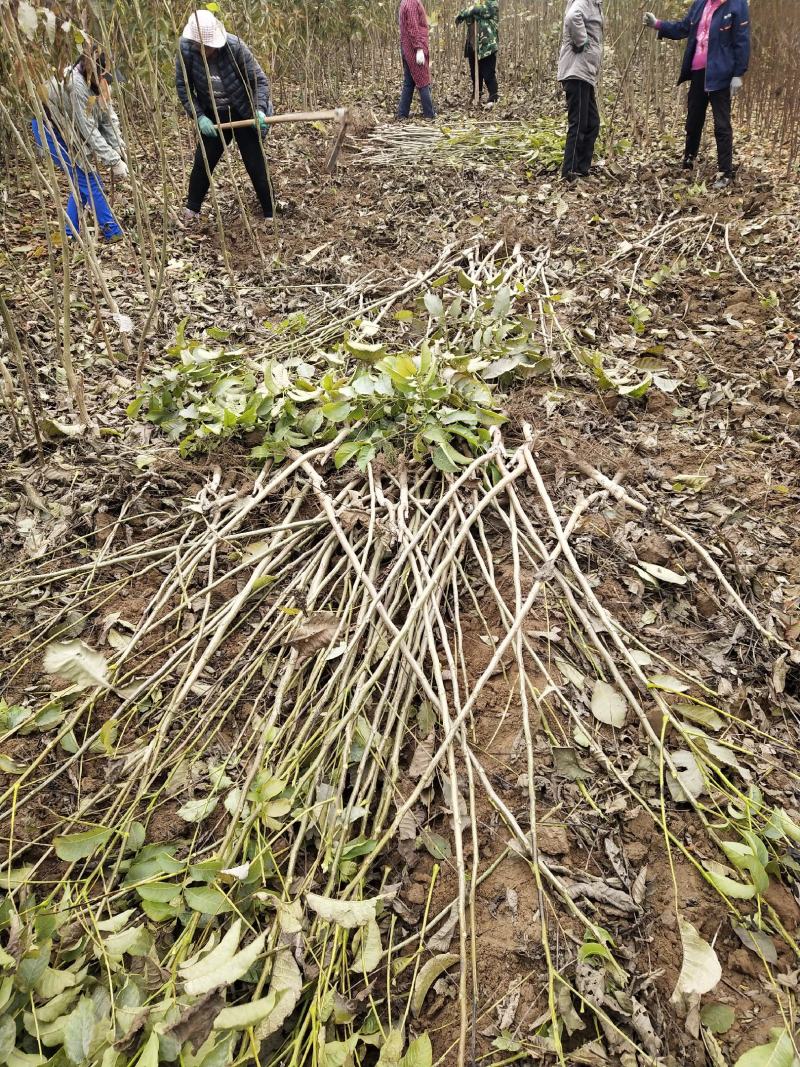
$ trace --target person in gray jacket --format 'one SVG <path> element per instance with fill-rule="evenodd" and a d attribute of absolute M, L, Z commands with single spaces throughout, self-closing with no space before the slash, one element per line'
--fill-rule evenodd
<path fill-rule="evenodd" d="M 108 202 L 102 181 L 97 171 L 97 162 L 106 165 L 117 179 L 127 180 L 126 149 L 117 115 L 111 101 L 110 86 L 113 76 L 106 55 L 97 44 L 87 44 L 81 57 L 65 70 L 63 78 L 52 77 L 47 85 L 43 120 L 32 119 L 32 131 L 37 145 L 50 153 L 56 168 L 66 173 L 71 188 L 66 210 L 66 235 L 71 238 L 78 236 L 83 210 L 90 207 L 95 215 L 100 233 L 105 240 L 112 242 L 122 239 L 123 232 Z"/>
<path fill-rule="evenodd" d="M 565 92 L 568 114 L 568 130 L 562 172 L 563 179 L 573 181 L 589 175 L 596 141 L 600 130 L 600 118 L 596 100 L 596 87 L 602 63 L 604 18 L 601 0 L 567 0 L 557 77 Z"/>

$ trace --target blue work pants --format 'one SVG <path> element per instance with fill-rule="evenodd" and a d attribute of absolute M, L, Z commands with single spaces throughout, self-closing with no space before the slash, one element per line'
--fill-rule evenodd
<path fill-rule="evenodd" d="M 404 79 L 397 113 L 399 118 L 405 118 L 409 116 L 413 94 L 416 87 L 411 70 L 404 56 L 402 58 L 404 73 Z M 430 86 L 418 88 L 423 116 L 428 119 L 434 119 L 435 113 Z"/>
<path fill-rule="evenodd" d="M 70 237 L 77 236 L 80 228 L 80 210 L 76 196 L 80 198 L 80 208 L 91 207 L 96 217 L 100 231 L 106 240 L 114 239 L 123 233 L 107 201 L 101 180 L 98 174 L 92 170 L 88 172 L 72 162 L 66 144 L 58 131 L 48 125 L 41 126 L 35 118 L 32 122 L 33 135 L 38 147 L 44 148 L 42 134 L 44 134 L 46 145 L 56 167 L 66 173 L 70 182 L 71 192 L 66 209 L 68 221 L 67 232 Z"/>

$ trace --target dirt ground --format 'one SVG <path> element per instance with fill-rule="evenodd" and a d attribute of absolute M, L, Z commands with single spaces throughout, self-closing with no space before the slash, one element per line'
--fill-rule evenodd
<path fill-rule="evenodd" d="M 101 294 L 78 262 L 73 271 L 76 358 L 101 435 L 70 435 L 76 416 L 66 398 L 54 325 L 45 221 L 24 175 L 14 176 L 0 210 L 11 306 L 41 410 L 68 429 L 51 428 L 41 464 L 30 441 L 16 441 L 9 418 L 0 420 L 5 461 L 0 488 L 2 655 L 10 665 L 3 692 L 9 704 L 39 690 L 41 673 L 23 654 L 27 634 L 60 606 L 30 591 L 25 603 L 15 599 L 13 577 L 28 568 L 57 567 L 63 547 L 103 549 L 108 525 L 130 512 L 135 521 L 114 535 L 134 543 L 147 533 L 150 507 L 175 515 L 218 466 L 231 487 L 252 483 L 253 468 L 241 443 L 183 460 L 152 427 L 127 419 L 139 359 L 148 374 L 187 315 L 194 335 L 213 325 L 230 331 L 232 344 L 259 351 L 272 337 L 270 322 L 320 306 L 366 276 L 369 294 L 388 293 L 436 262 L 444 245 L 519 248 L 542 259 L 538 345 L 552 361 L 552 373 L 523 382 L 507 399 L 509 441 L 531 426 L 543 474 L 558 488 L 576 476 L 578 459 L 636 490 L 650 506 L 700 539 L 762 622 L 792 650 L 773 656 L 739 624 L 717 582 L 687 544 L 616 503 L 583 521 L 574 548 L 619 623 L 718 691 L 728 710 L 755 730 L 752 743 L 738 734 L 742 762 L 759 765 L 761 786 L 797 813 L 800 791 L 794 758 L 800 709 L 800 229 L 797 208 L 800 187 L 755 130 L 738 138 L 741 169 L 732 190 L 715 194 L 709 142 L 698 175 L 684 175 L 670 146 L 602 160 L 595 176 L 572 187 L 520 161 L 473 157 L 453 166 L 427 156 L 381 167 L 369 163 L 370 120 L 349 137 L 336 177 L 323 175 L 324 136 L 317 131 L 276 133 L 270 148 L 279 213 L 274 229 L 256 228 L 256 216 L 243 217 L 232 191 L 235 177 L 248 212 L 254 205 L 239 162 L 220 175 L 217 190 L 225 243 L 212 221 L 191 232 L 177 222 L 189 140 L 175 146 L 172 199 L 163 247 L 160 202 L 143 198 L 150 238 L 99 250 L 107 286 L 133 325 L 133 352 L 122 354 Z M 729 1062 L 785 1024 L 773 990 L 796 994 L 799 961 L 778 936 L 769 981 L 758 955 L 742 944 L 716 894 L 680 849 L 667 850 L 657 808 L 635 804 L 591 757 L 581 758 L 586 776 L 555 760 L 553 739 L 562 731 L 560 752 L 575 750 L 545 699 L 535 721 L 537 846 L 554 873 L 568 882 L 602 887 L 580 904 L 615 941 L 618 959 L 632 979 L 626 998 L 604 995 L 609 1020 L 646 1043 L 647 1025 L 631 1023 L 640 1008 L 657 1036 L 650 1050 L 660 1064 L 716 1063 L 701 1035 L 669 1001 L 683 960 L 675 906 L 715 946 L 724 974 L 713 1000 L 734 1007 L 735 1023 L 717 1039 Z M 573 916 L 547 902 L 544 918 L 529 862 L 508 848 L 510 835 L 488 802 L 480 802 L 479 841 L 482 868 L 500 863 L 476 889 L 477 988 L 470 990 L 474 1055 L 499 1063 L 521 1051 L 534 1063 L 536 1036 L 549 1009 L 542 918 L 555 967 L 573 956 L 584 935 Z M 496 790 L 526 830 L 530 825 L 518 677 L 508 670 L 489 681 L 474 716 L 472 741 Z M 457 986 L 447 978 L 437 984 L 420 1019 L 442 1064 L 452 1063 L 459 1030 Z M 624 1047 L 573 999 L 564 1048 L 583 1048 L 577 1063 L 629 1063 Z M 426 902 L 434 860 L 424 853 L 394 852 L 389 861 L 402 884 L 400 917 L 412 929 Z M 157 570 L 117 595 L 112 581 L 84 633 L 96 635 L 115 612 L 134 624 L 160 579 Z M 603 351 L 607 366 L 656 373 L 663 383 L 639 398 L 607 389 L 577 353 Z M 631 575 L 631 558 L 698 573 L 691 597 L 662 597 Z M 766 900 L 789 932 L 800 929 L 800 883 L 783 875 L 773 880 Z M 475 617 L 463 636 L 472 680 L 488 664 L 497 616 L 487 600 L 488 629 Z M 59 818 L 56 786 L 23 814 L 14 831 L 35 844 Z M 658 792 L 640 759 L 642 739 L 633 731 L 615 736 L 616 756 L 645 797 Z M 702 825 L 688 806 L 671 803 L 671 830 L 693 856 L 712 856 Z M 458 891 L 453 857 L 442 859 L 430 913 L 449 905 Z M 40 739 L 26 736 L 4 745 L 4 755 L 23 764 L 36 758 Z M 170 839 L 176 802 L 168 800 L 150 824 L 151 840 Z M 447 835 L 450 823 L 440 788 L 430 808 L 430 829 Z M 545 633 L 569 623 L 558 611 L 529 622 L 528 631 Z M 142 156 L 143 189 L 158 187 L 156 161 Z M 91 760 L 82 766 L 80 788 L 93 789 Z M 133 218 L 132 207 L 117 190 L 122 223 Z M 539 693 L 546 687 L 531 664 L 528 682 Z M 154 289 L 159 290 L 146 337 L 142 335 Z M 401 138 L 413 127 L 396 125 L 386 135 Z M 497 535 L 497 566 L 507 547 Z M 503 121 L 502 106 L 483 122 Z M 141 256 L 152 264 L 143 282 Z M 158 640 L 147 651 L 159 662 Z M 581 974 L 569 973 L 581 993 Z"/>

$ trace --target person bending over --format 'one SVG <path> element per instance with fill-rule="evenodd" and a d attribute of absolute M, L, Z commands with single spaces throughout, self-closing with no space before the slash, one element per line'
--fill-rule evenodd
<path fill-rule="evenodd" d="M 237 37 L 228 33 L 212 11 L 201 9 L 190 15 L 179 42 L 175 73 L 177 94 L 186 112 L 197 125 L 200 135 L 190 176 L 185 212 L 187 222 L 197 220 L 210 185 L 211 175 L 222 156 L 226 145 L 235 139 L 265 217 L 271 219 L 274 213 L 272 193 L 266 163 L 263 140 L 268 130 L 266 119 L 273 111 L 267 77 L 247 46 Z M 218 130 L 218 124 L 253 119 L 253 124 L 230 130 Z"/>
<path fill-rule="evenodd" d="M 128 177 L 128 169 L 124 158 L 126 150 L 118 119 L 110 98 L 110 82 L 114 79 L 105 54 L 98 45 L 91 45 L 75 63 L 66 69 L 63 78 L 53 77 L 47 85 L 43 122 L 32 120 L 33 135 L 38 147 L 48 150 L 56 167 L 67 174 L 71 190 L 66 209 L 68 237 L 74 238 L 79 234 L 81 209 L 90 208 L 95 215 L 100 232 L 106 241 L 122 240 L 123 232 L 108 203 L 102 182 L 95 168 L 97 161 L 110 167 L 115 177 L 123 180 Z"/>

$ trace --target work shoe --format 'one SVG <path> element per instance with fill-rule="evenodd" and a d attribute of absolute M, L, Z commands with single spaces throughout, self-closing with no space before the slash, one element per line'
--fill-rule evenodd
<path fill-rule="evenodd" d="M 200 212 L 193 211 L 187 207 L 184 207 L 182 215 L 182 219 L 183 225 L 187 228 L 194 228 L 199 227 L 201 219 Z"/>
<path fill-rule="evenodd" d="M 713 189 L 717 191 L 722 191 L 730 187 L 733 182 L 733 175 L 722 173 L 717 178 L 713 185 Z"/>
<path fill-rule="evenodd" d="M 685 170 L 692 171 L 694 168 L 694 158 L 689 156 L 685 156 L 682 162 L 682 168 Z"/>

